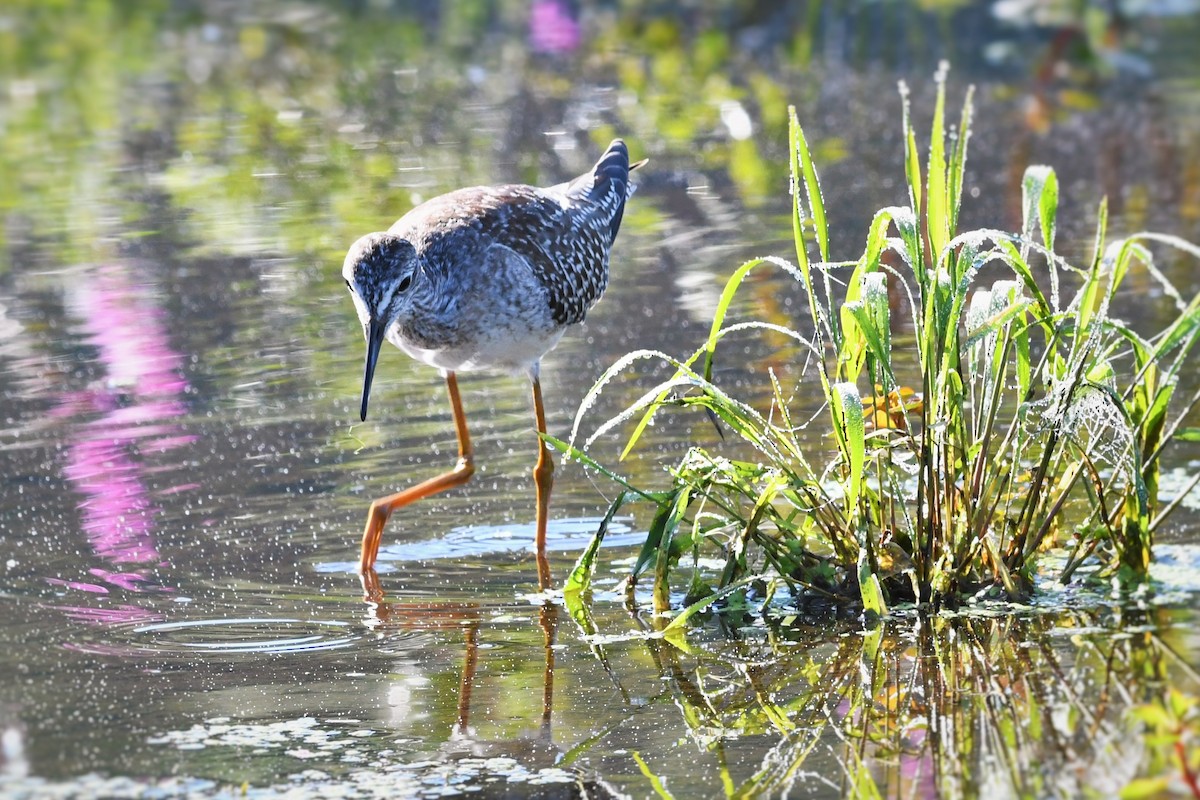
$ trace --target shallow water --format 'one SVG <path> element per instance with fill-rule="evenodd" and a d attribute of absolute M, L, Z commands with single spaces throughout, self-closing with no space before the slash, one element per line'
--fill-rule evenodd
<path fill-rule="evenodd" d="M 920 127 L 927 126 L 936 59 L 953 58 L 952 103 L 970 81 L 979 88 L 963 224 L 1019 225 L 1020 174 L 1027 163 L 1050 162 L 1060 173 L 1062 251 L 1086 260 L 1098 198 L 1108 193 L 1113 234 L 1149 228 L 1200 242 L 1200 75 L 1193 51 L 1200 13 L 1186 2 L 1116 18 L 1007 20 L 1005 4 L 941 8 L 812 3 L 776 12 L 588 13 L 578 29 L 549 3 L 499 5 L 484 14 L 430 4 L 390 11 L 371 4 L 139 5 L 97 2 L 73 11 L 30 2 L 0 8 L 0 584 L 0 793 L 13 796 L 438 796 L 465 791 L 490 796 L 651 796 L 658 780 L 677 798 L 734 793 L 842 797 L 871 776 L 893 796 L 1107 794 L 1149 767 L 1124 712 L 1170 683 L 1196 690 L 1197 512 L 1185 509 L 1163 535 L 1158 591 L 1130 601 L 1069 589 L 1028 608 L 922 621 L 902 615 L 874 634 L 851 617 L 707 619 L 682 651 L 654 636 L 656 620 L 627 615 L 615 591 L 648 522 L 637 513 L 618 519 L 607 540 L 590 621 L 534 596 L 531 400 L 524 377 L 460 376 L 480 469 L 469 485 L 403 511 L 387 526 L 379 569 L 389 603 L 365 605 L 353 569 L 368 501 L 447 467 L 455 451 L 449 408 L 437 374 L 389 351 L 381 359 L 369 422 L 357 423 L 363 343 L 338 272 L 346 244 L 436 193 L 477 182 L 558 182 L 587 168 L 611 134 L 652 158 L 626 216 L 605 301 L 544 362 L 550 432 L 565 437 L 588 386 L 618 355 L 637 347 L 684 355 L 702 341 L 725 276 L 748 256 L 790 253 L 783 108 L 796 102 L 819 164 L 839 257 L 854 258 L 874 209 L 901 202 L 898 78 L 911 84 Z M 552 565 L 560 581 L 593 532 L 615 489 L 571 464 L 557 471 L 549 535 Z M 723 446 L 705 418 L 664 417 L 641 455 L 618 466 L 637 482 L 660 486 L 663 468 L 692 442 Z M 797 381 L 796 354 L 750 338 L 717 361 L 719 381 L 752 393 L 768 366 Z M 753 280 L 738 311 L 799 325 L 801 295 L 778 276 Z M 593 428 L 653 384 L 650 368 L 603 395 L 584 422 Z M 1170 308 L 1149 279 L 1121 314 L 1150 330 Z M 1159 266 L 1187 298 L 1200 289 L 1196 262 L 1166 256 Z M 1193 475 L 1200 453 L 1183 445 L 1170 454 L 1169 469 Z M 620 437 L 599 440 L 591 454 L 615 466 Z M 868 744 L 849 735 L 868 719 Z M 863 697 L 884 698 L 863 718 Z"/>

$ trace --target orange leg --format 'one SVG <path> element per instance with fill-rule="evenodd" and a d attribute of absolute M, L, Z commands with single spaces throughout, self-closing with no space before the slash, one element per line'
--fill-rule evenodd
<path fill-rule="evenodd" d="M 367 600 L 376 601 L 382 599 L 382 593 L 374 567 L 381 541 L 383 530 L 391 514 L 397 509 L 441 491 L 464 484 L 474 472 L 473 451 L 460 397 L 455 374 L 448 371 L 446 379 L 457 435 L 459 456 L 455 467 L 451 470 L 400 492 L 374 501 L 371 505 L 362 542 L 359 570 Z"/>
<path fill-rule="evenodd" d="M 539 438 L 538 443 L 538 459 L 533 473 L 536 489 L 536 536 L 535 540 L 539 587 L 542 592 L 552 587 L 552 583 L 549 564 L 546 554 L 546 539 L 550 492 L 553 484 L 554 463 L 550 454 L 548 445 Z M 539 378 L 533 376 L 532 385 L 537 430 L 539 434 L 546 434 L 545 415 Z"/>

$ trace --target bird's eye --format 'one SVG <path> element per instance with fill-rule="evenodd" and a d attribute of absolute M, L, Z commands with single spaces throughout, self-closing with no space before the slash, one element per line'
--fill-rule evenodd
<path fill-rule="evenodd" d="M 398 284 L 397 291 L 402 292 L 406 291 L 409 287 L 411 283 L 411 276 L 404 276 Z"/>

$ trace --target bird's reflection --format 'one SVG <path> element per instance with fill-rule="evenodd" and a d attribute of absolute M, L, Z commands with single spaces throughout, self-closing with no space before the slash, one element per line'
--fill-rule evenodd
<path fill-rule="evenodd" d="M 562 754 L 553 741 L 552 724 L 554 701 L 555 646 L 557 635 L 559 607 L 552 603 L 544 603 L 538 608 L 537 621 L 542 636 L 543 656 L 540 714 L 533 727 L 514 739 L 492 740 L 480 737 L 472 724 L 472 702 L 476 688 L 480 655 L 481 607 L 470 603 L 396 603 L 382 602 L 373 607 L 365 622 L 377 630 L 447 630 L 457 628 L 463 631 L 464 652 L 459 682 L 455 717 L 449 737 L 439 750 L 440 756 L 450 759 L 508 756 L 530 770 L 554 766 Z"/>
<path fill-rule="evenodd" d="M 505 755 L 515 758 L 530 769 L 551 766 L 558 760 L 559 752 L 553 741 L 552 723 L 555 657 L 554 646 L 557 632 L 558 606 L 546 602 L 539 608 L 538 623 L 543 635 L 544 665 L 543 669 L 541 715 L 536 727 L 515 740 L 501 741 L 490 741 L 479 738 L 471 725 L 471 703 L 478 661 L 478 625 L 467 628 L 465 637 L 466 650 L 460 684 L 457 713 L 452 736 L 443 749 L 443 754 L 452 757 L 486 757 Z"/>

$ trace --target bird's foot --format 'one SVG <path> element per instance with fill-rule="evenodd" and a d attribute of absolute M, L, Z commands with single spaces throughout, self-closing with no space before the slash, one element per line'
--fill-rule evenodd
<path fill-rule="evenodd" d="M 359 575 L 363 590 L 363 601 L 380 606 L 385 602 L 385 596 L 377 573 L 373 567 L 368 567 L 360 571 Z"/>

